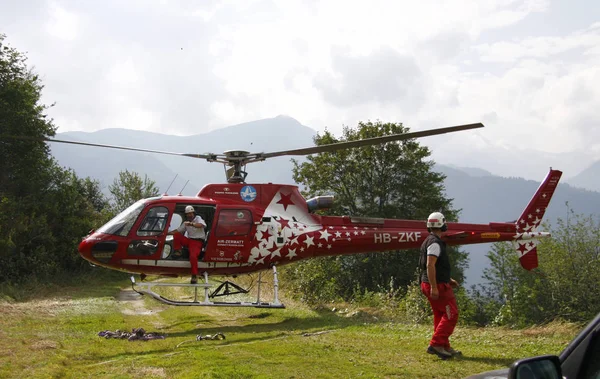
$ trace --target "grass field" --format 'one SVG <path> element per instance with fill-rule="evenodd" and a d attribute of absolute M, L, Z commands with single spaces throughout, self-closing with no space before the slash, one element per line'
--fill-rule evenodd
<path fill-rule="evenodd" d="M 443 361 L 425 353 L 431 330 L 430 325 L 408 325 L 380 317 L 376 309 L 351 309 L 347 312 L 338 312 L 331 309 L 313 310 L 284 298 L 287 309 L 271 310 L 253 308 L 179 307 L 166 306 L 150 298 L 135 296 L 127 281 L 90 283 L 43 292 L 43 296 L 19 302 L 0 300 L 0 378 L 87 378 L 324 378 L 462 378 L 473 373 L 505 367 L 518 358 L 549 353 L 558 354 L 579 331 L 580 325 L 556 324 L 522 330 L 456 327 L 452 345 L 464 352 L 464 357 Z M 101 338 L 98 333 L 105 330 L 129 331 L 138 327 L 167 336 L 163 340 L 135 341 Z M 227 339 L 195 341 L 197 335 L 213 334 L 223 332 Z"/>

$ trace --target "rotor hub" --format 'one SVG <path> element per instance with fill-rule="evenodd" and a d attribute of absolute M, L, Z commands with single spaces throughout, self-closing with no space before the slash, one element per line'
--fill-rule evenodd
<path fill-rule="evenodd" d="M 249 153 L 251 152 L 240 150 L 229 150 L 222 153 L 228 158 L 244 158 L 251 154 Z"/>

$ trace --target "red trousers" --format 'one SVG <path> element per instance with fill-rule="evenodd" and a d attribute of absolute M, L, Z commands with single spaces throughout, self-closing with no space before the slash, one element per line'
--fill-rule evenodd
<path fill-rule="evenodd" d="M 434 322 L 434 332 L 429 345 L 436 346 L 442 346 L 445 348 L 450 348 L 449 338 L 452 334 L 457 323 L 459 314 L 455 296 L 452 288 L 449 283 L 438 283 L 438 287 L 439 295 L 438 299 L 432 299 L 430 296 L 431 287 L 429 283 L 421 282 L 421 290 L 428 299 L 433 312 Z"/>
<path fill-rule="evenodd" d="M 173 246 L 175 250 L 180 250 L 184 246 L 188 247 L 189 253 L 189 259 L 191 266 L 191 275 L 198 275 L 198 257 L 201 251 L 203 245 L 202 241 L 187 238 L 183 234 L 179 233 L 175 233 L 173 236 Z"/>

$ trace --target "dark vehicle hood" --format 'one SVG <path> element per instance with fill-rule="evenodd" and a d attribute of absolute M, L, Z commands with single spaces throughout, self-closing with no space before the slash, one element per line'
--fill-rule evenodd
<path fill-rule="evenodd" d="M 469 376 L 463 379 L 506 379 L 508 376 L 509 369 L 507 368 L 498 370 L 484 372 Z"/>

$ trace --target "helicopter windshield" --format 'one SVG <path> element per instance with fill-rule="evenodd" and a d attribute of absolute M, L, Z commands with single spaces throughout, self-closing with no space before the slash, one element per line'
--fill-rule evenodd
<path fill-rule="evenodd" d="M 145 200 L 139 200 L 123 211 L 115 217 L 110 221 L 96 231 L 100 233 L 111 234 L 121 236 L 127 236 L 130 230 L 144 207 Z"/>

